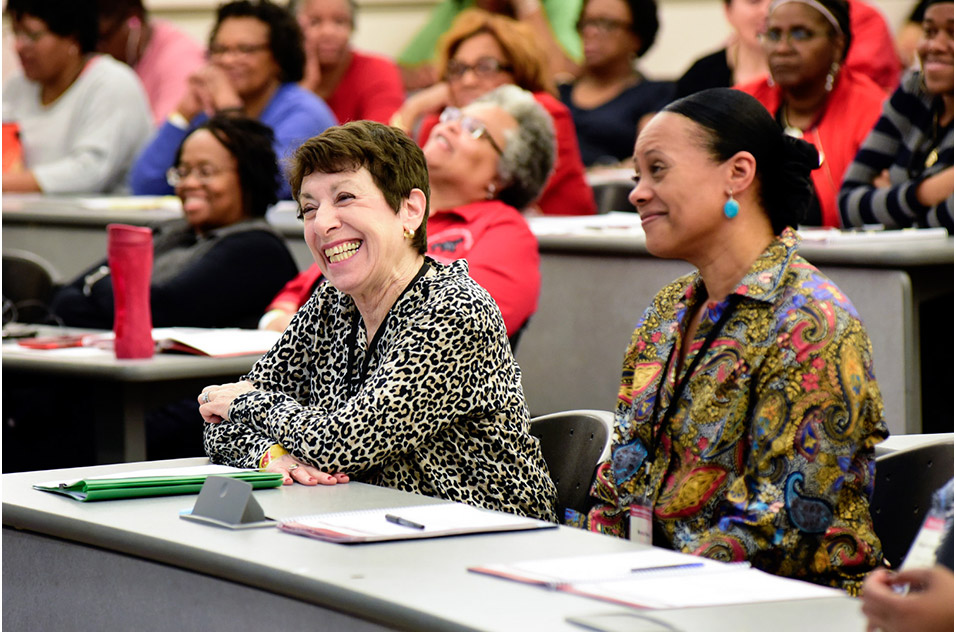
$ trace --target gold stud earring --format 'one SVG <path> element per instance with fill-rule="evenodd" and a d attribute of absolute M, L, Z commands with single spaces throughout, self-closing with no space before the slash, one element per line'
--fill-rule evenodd
<path fill-rule="evenodd" d="M 406 226 L 404 229 L 403 227 L 403 235 L 405 239 L 413 239 L 415 235 L 415 231 L 407 228 Z"/>

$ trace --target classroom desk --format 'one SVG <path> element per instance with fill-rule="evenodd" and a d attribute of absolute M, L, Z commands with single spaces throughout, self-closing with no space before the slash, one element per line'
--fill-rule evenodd
<path fill-rule="evenodd" d="M 231 531 L 180 520 L 177 513 L 193 506 L 195 495 L 86 504 L 31 489 L 34 482 L 143 468 L 142 463 L 79 469 L 3 475 L 3 624 L 11 629 L 76 629 L 117 630 L 328 630 L 549 631 L 581 631 L 566 618 L 617 614 L 630 620 L 629 630 L 672 630 L 716 632 L 765 629 L 770 621 L 775 632 L 803 632 L 811 609 L 814 630 L 831 631 L 864 630 L 859 601 L 842 596 L 805 602 L 783 602 L 712 608 L 640 611 L 467 572 L 466 567 L 490 563 L 626 551 L 640 546 L 626 541 L 569 528 L 351 546 L 326 543 L 269 529 Z M 352 482 L 341 486 L 309 488 L 300 485 L 253 492 L 266 515 L 279 518 L 310 513 L 413 505 L 437 500 Z M 198 464 L 202 459 L 182 459 L 167 464 Z M 674 627 L 653 625 L 654 619 Z"/>
<path fill-rule="evenodd" d="M 2 199 L 2 230 L 4 247 L 33 252 L 50 262 L 58 274 L 57 282 L 67 282 L 106 257 L 107 238 L 106 225 L 116 223 L 153 227 L 168 220 L 183 217 L 178 198 L 167 197 L 119 198 L 92 198 L 61 196 L 44 196 L 36 194 L 3 194 Z"/>
<path fill-rule="evenodd" d="M 51 351 L 22 350 L 14 341 L 2 344 L 2 373 L 5 389 L 15 392 L 19 385 L 42 380 L 49 382 L 62 379 L 78 384 L 89 392 L 95 404 L 95 457 L 97 463 L 146 460 L 145 415 L 152 408 L 199 393 L 204 386 L 212 383 L 234 381 L 249 370 L 259 356 L 252 355 L 218 358 L 173 354 L 157 354 L 153 358 L 140 360 L 117 360 L 111 352 L 94 349 L 67 349 Z M 51 384 L 51 396 L 56 396 L 56 388 Z"/>
<path fill-rule="evenodd" d="M 657 292 L 667 283 L 692 270 L 686 262 L 654 258 L 647 251 L 642 232 L 637 231 L 580 229 L 570 235 L 555 231 L 564 220 L 573 227 L 579 220 L 533 219 L 541 254 L 542 284 L 538 307 L 517 348 L 517 359 L 522 370 L 525 393 L 533 415 L 580 408 L 614 409 L 622 359 L 636 323 Z M 875 241 L 871 244 L 822 244 L 805 241 L 799 252 L 831 278 L 853 302 L 864 321 L 873 344 L 875 370 L 884 400 L 886 421 L 892 433 L 921 433 L 919 306 L 924 300 L 943 295 L 953 296 L 953 238 L 909 242 Z M 933 342 L 952 349 L 952 340 L 944 337 Z"/>

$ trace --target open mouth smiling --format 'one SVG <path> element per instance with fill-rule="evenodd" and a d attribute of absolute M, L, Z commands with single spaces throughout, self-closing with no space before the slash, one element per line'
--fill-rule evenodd
<path fill-rule="evenodd" d="M 363 243 L 360 239 L 341 243 L 333 247 L 325 249 L 323 253 L 330 263 L 337 263 L 348 259 L 355 255 Z"/>

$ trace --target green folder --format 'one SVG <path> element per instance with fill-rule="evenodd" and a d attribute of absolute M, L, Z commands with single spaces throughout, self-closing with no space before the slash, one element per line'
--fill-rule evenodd
<path fill-rule="evenodd" d="M 118 478 L 93 478 L 67 482 L 55 486 L 33 485 L 35 489 L 66 495 L 82 502 L 171 495 L 198 494 L 208 475 L 225 476 L 246 481 L 256 489 L 278 487 L 282 485 L 283 475 L 279 473 L 251 471 L 239 471 L 230 473 L 203 474 L 174 476 L 161 476 Z"/>

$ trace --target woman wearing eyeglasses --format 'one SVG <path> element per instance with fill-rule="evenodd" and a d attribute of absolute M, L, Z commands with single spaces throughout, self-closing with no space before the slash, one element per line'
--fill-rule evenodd
<path fill-rule="evenodd" d="M 319 97 L 296 84 L 302 78 L 305 58 L 302 46 L 302 35 L 295 18 L 284 9 L 265 0 L 254 2 L 241 0 L 219 6 L 216 22 L 211 32 L 208 53 L 209 63 L 190 77 L 188 90 L 151 142 L 140 154 L 132 169 L 130 183 L 134 194 L 164 195 L 172 192 L 165 176 L 178 146 L 189 132 L 216 112 L 235 112 L 259 120 L 271 128 L 275 134 L 274 149 L 280 161 L 288 157 L 298 144 L 337 123 L 331 111 Z M 288 186 L 284 179 L 280 183 L 279 197 L 290 197 Z"/>
<path fill-rule="evenodd" d="M 536 309 L 540 285 L 539 257 L 536 239 L 518 210 L 532 204 L 543 188 L 554 163 L 555 144 L 552 120 L 530 93 L 506 84 L 484 95 L 463 109 L 449 107 L 444 110 L 423 147 L 431 187 L 430 213 L 427 225 L 427 254 L 441 262 L 467 258 L 471 278 L 489 292 L 502 314 L 508 335 L 514 347 L 521 329 Z M 277 295 L 260 323 L 261 328 L 284 331 L 295 313 L 312 295 L 323 276 L 318 265 L 313 265 L 293 280 Z"/>
<path fill-rule="evenodd" d="M 762 35 L 771 75 L 737 87 L 755 97 L 767 108 L 787 134 L 807 141 L 814 145 L 820 156 L 820 167 L 811 173 L 816 194 L 804 224 L 840 227 L 837 196 L 846 168 L 854 158 L 859 147 L 878 118 L 886 95 L 880 87 L 867 77 L 843 66 L 851 40 L 849 9 L 846 0 L 774 0 L 770 6 L 766 31 Z"/>
<path fill-rule="evenodd" d="M 657 7 L 654 0 L 587 0 L 577 26 L 582 39 L 585 60 L 582 75 L 572 84 L 564 84 L 559 87 L 560 99 L 570 109 L 575 126 L 583 163 L 587 166 L 617 163 L 630 157 L 633 147 L 633 138 L 642 118 L 653 114 L 672 100 L 674 91 L 673 82 L 647 81 L 635 66 L 637 60 L 653 45 L 658 29 Z"/>
<path fill-rule="evenodd" d="M 280 176 L 272 148 L 273 136 L 268 128 L 255 120 L 218 114 L 192 131 L 177 150 L 166 178 L 182 202 L 184 217 L 161 227 L 154 236 L 154 260 L 151 282 L 152 322 L 154 326 L 253 327 L 270 299 L 298 271 L 282 237 L 275 233 L 263 219 L 267 208 L 276 201 L 276 181 Z M 112 280 L 105 260 L 79 276 L 55 296 L 51 309 L 66 325 L 102 329 L 112 329 L 114 312 Z"/>
<path fill-rule="evenodd" d="M 4 159 L 2 186 L 3 192 L 90 193 L 123 191 L 129 163 L 149 137 L 151 125 L 148 103 L 144 92 L 132 70 L 108 56 L 95 53 L 97 34 L 96 6 L 94 0 L 8 0 L 5 11 L 12 22 L 16 52 L 23 72 L 7 81 L 3 87 Z M 19 143 L 19 152 L 8 140 L 8 128 Z"/>
<path fill-rule="evenodd" d="M 535 210 L 545 214 L 564 215 L 591 215 L 597 210 L 593 194 L 586 180 L 573 122 L 569 110 L 555 97 L 556 91 L 547 69 L 547 62 L 535 39 L 534 33 L 526 26 L 510 18 L 472 8 L 461 13 L 443 40 L 439 63 L 444 80 L 409 97 L 392 119 L 391 124 L 410 132 L 422 145 L 441 112 L 447 106 L 462 108 L 489 91 L 501 85 L 512 84 L 531 92 L 553 118 L 558 154 L 554 173 L 537 203 Z"/>
<path fill-rule="evenodd" d="M 943 226 L 953 233 L 954 172 L 953 167 L 954 72 L 953 1 L 929 1 L 922 23 L 923 35 L 916 47 L 921 69 L 910 73 L 886 103 L 881 117 L 865 141 L 846 173 L 840 193 L 840 209 L 844 225 L 882 224 L 894 228 L 914 226 L 929 227 Z"/>

